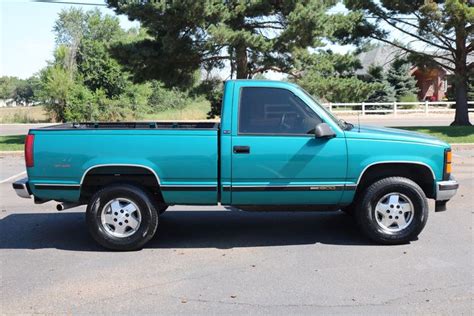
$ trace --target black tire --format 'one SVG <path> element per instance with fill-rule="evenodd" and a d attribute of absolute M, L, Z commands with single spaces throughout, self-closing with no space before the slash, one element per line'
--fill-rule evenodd
<path fill-rule="evenodd" d="M 365 233 L 369 238 L 378 243 L 385 244 L 402 244 L 416 239 L 419 234 L 423 229 L 427 221 L 428 215 L 428 203 L 425 195 L 422 189 L 416 183 L 409 179 L 401 177 L 390 177 L 377 181 L 368 187 L 359 200 L 355 214 L 356 220 L 363 233 Z M 409 199 L 413 205 L 413 209 L 411 222 L 407 221 L 408 226 L 398 231 L 392 231 L 378 223 L 376 216 L 379 216 L 380 222 L 380 213 L 376 214 L 375 207 L 379 201 L 391 193 L 399 193 Z M 388 206 L 387 213 L 392 210 Z M 398 212 L 396 208 L 394 210 Z"/>
<path fill-rule="evenodd" d="M 91 199 L 87 207 L 86 216 L 86 221 L 91 235 L 99 244 L 106 248 L 113 250 L 128 251 L 141 249 L 154 235 L 157 229 L 158 223 L 158 213 L 152 199 L 145 191 L 136 186 L 125 184 L 116 184 L 105 187 L 95 194 Z M 104 207 L 111 201 L 118 198 L 122 199 L 126 199 L 134 203 L 140 213 L 141 218 L 140 223 L 137 229 L 132 235 L 124 237 L 117 237 L 110 234 L 102 223 L 101 217 Z"/>

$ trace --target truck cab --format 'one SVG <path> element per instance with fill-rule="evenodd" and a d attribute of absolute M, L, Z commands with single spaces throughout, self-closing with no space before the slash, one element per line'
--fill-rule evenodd
<path fill-rule="evenodd" d="M 348 157 L 343 128 L 323 108 L 318 106 L 305 92 L 295 85 L 281 82 L 238 80 L 226 84 L 221 129 L 221 169 L 222 203 L 229 203 L 235 205 L 262 205 L 270 202 L 275 205 L 303 205 L 320 206 L 338 205 L 342 200 L 343 194 L 346 189 L 346 179 Z M 326 134 L 315 137 L 316 126 L 324 126 Z M 349 184 L 347 189 L 354 190 Z"/>
<path fill-rule="evenodd" d="M 342 210 L 352 215 L 364 233 L 375 241 L 386 244 L 403 243 L 414 239 L 424 227 L 428 214 L 427 198 L 436 199 L 436 210 L 445 210 L 447 201 L 457 192 L 458 184 L 451 175 L 451 150 L 449 145 L 433 137 L 394 129 L 354 125 L 338 119 L 302 88 L 292 83 L 260 80 L 230 80 L 225 83 L 220 123 L 145 122 L 127 123 L 71 123 L 30 131 L 26 141 L 25 154 L 28 177 L 12 185 L 21 197 L 34 196 L 36 203 L 52 200 L 59 201 L 58 210 L 87 203 L 86 215 L 91 234 L 101 244 L 110 249 L 128 250 L 140 248 L 155 234 L 159 219 L 169 205 L 181 204 L 230 205 L 249 211 L 285 211 Z"/>

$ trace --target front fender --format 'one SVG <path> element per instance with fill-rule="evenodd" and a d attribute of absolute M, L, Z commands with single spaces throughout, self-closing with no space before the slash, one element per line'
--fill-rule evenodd
<path fill-rule="evenodd" d="M 445 147 L 433 145 L 408 142 L 398 141 L 363 139 L 347 139 L 348 153 L 348 171 L 347 176 L 348 182 L 358 183 L 366 169 L 376 164 L 393 163 L 407 163 L 423 165 L 429 168 L 433 176 L 434 180 L 439 181 L 443 178 L 444 154 Z"/>

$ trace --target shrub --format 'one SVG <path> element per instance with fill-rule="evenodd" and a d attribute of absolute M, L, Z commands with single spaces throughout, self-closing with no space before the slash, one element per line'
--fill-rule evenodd
<path fill-rule="evenodd" d="M 149 107 L 149 112 L 158 112 L 167 110 L 172 109 L 181 109 L 185 107 L 190 101 L 189 95 L 185 92 L 173 87 L 174 88 L 169 89 L 165 88 L 163 83 L 155 80 L 151 82 L 151 93 L 148 99 Z"/>
<path fill-rule="evenodd" d="M 398 101 L 401 102 L 417 102 L 418 100 L 417 96 L 415 94 L 411 93 L 410 93 L 400 97 Z M 402 109 L 412 109 L 416 108 L 416 105 L 414 104 L 410 104 L 412 105 L 400 105 L 399 107 Z"/>
<path fill-rule="evenodd" d="M 76 84 L 71 90 L 68 95 L 66 99 L 66 103 L 64 111 L 64 120 L 67 121 L 79 122 L 82 121 L 93 121 L 98 120 L 100 115 L 95 98 L 95 95 L 88 89 L 84 86 L 80 84 Z"/>
<path fill-rule="evenodd" d="M 204 80 L 191 91 L 194 96 L 204 96 L 206 100 L 210 102 L 211 106 L 211 110 L 208 112 L 207 117 L 210 118 L 214 118 L 221 115 L 221 109 L 223 93 L 223 84 L 221 79 L 217 78 L 209 78 L 211 79 Z"/>

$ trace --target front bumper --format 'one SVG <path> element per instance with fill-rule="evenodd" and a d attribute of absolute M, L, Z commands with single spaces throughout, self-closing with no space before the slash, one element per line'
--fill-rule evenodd
<path fill-rule="evenodd" d="M 436 201 L 447 201 L 451 199 L 457 192 L 458 186 L 459 188 L 459 184 L 454 178 L 450 178 L 450 180 L 443 181 L 437 182 L 436 187 Z"/>
<path fill-rule="evenodd" d="M 12 184 L 12 186 L 18 196 L 24 198 L 31 198 L 31 193 L 29 189 L 28 180 L 28 178 L 24 178 L 22 179 L 17 181 Z"/>

